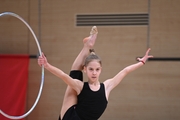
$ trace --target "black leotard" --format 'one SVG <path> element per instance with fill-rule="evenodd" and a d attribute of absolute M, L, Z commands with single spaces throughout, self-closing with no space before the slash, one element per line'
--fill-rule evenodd
<path fill-rule="evenodd" d="M 108 103 L 106 98 L 104 85 L 102 82 L 100 85 L 100 89 L 97 91 L 92 91 L 90 88 L 88 83 L 86 82 L 85 81 L 83 88 L 81 92 L 78 96 L 78 101 L 75 109 L 78 115 L 81 119 L 82 120 L 97 120 L 102 114 L 105 110 L 107 106 L 107 102 Z"/>

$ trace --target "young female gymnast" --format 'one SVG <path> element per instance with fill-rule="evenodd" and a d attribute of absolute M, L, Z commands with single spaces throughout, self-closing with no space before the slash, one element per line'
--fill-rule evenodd
<path fill-rule="evenodd" d="M 61 119 L 64 120 L 97 120 L 103 113 L 106 108 L 108 101 L 109 95 L 112 89 L 114 89 L 128 73 L 129 73 L 144 65 L 147 59 L 152 57 L 153 56 L 149 55 L 150 49 L 147 50 L 145 56 L 142 58 L 138 58 L 139 62 L 131 65 L 127 67 L 120 71 L 117 75 L 112 78 L 107 80 L 102 83 L 99 82 L 99 77 L 101 73 L 102 67 L 101 61 L 99 57 L 97 56 L 93 50 L 91 50 L 96 40 L 97 34 L 97 28 L 93 26 L 90 36 L 86 38 L 83 40 L 84 44 L 83 48 L 75 60 L 72 66 L 71 70 L 70 75 L 68 75 L 61 70 L 49 64 L 46 58 L 43 53 L 39 58 L 38 61 L 39 66 L 44 65 L 45 68 L 52 73 L 64 81 L 68 86 L 66 91 L 65 94 L 61 111 Z M 88 78 L 88 82 L 82 82 L 82 71 L 83 69 Z M 90 50 L 90 54 L 89 56 L 89 51 Z"/>

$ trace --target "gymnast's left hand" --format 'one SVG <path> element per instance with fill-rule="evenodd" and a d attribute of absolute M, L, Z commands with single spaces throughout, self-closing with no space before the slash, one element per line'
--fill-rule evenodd
<path fill-rule="evenodd" d="M 38 61 L 39 66 L 43 66 L 42 65 L 45 67 L 46 67 L 48 63 L 46 58 L 44 54 L 43 55 L 43 52 L 41 56 L 39 56 Z"/>
<path fill-rule="evenodd" d="M 154 57 L 151 55 L 149 55 L 149 53 L 151 49 L 149 48 L 146 52 L 143 58 L 137 58 L 138 61 L 143 61 L 144 65 L 145 63 L 148 59 Z"/>

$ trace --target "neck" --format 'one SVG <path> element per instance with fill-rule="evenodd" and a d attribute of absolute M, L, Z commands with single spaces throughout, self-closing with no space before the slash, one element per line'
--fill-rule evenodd
<path fill-rule="evenodd" d="M 96 86 L 100 84 L 100 82 L 98 81 L 93 82 L 89 81 L 87 82 L 91 85 L 95 85 Z"/>

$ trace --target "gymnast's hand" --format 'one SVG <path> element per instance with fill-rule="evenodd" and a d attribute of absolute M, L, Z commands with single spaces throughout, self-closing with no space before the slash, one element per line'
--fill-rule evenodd
<path fill-rule="evenodd" d="M 143 62 L 145 65 L 145 63 L 148 59 L 154 57 L 151 55 L 149 55 L 149 53 L 151 49 L 149 48 L 146 52 L 146 53 L 143 58 L 137 58 L 137 60 Z"/>
<path fill-rule="evenodd" d="M 38 61 L 39 66 L 43 66 L 42 65 L 45 67 L 46 67 L 48 63 L 46 58 L 44 54 L 43 55 L 43 52 L 41 56 L 39 56 Z"/>

